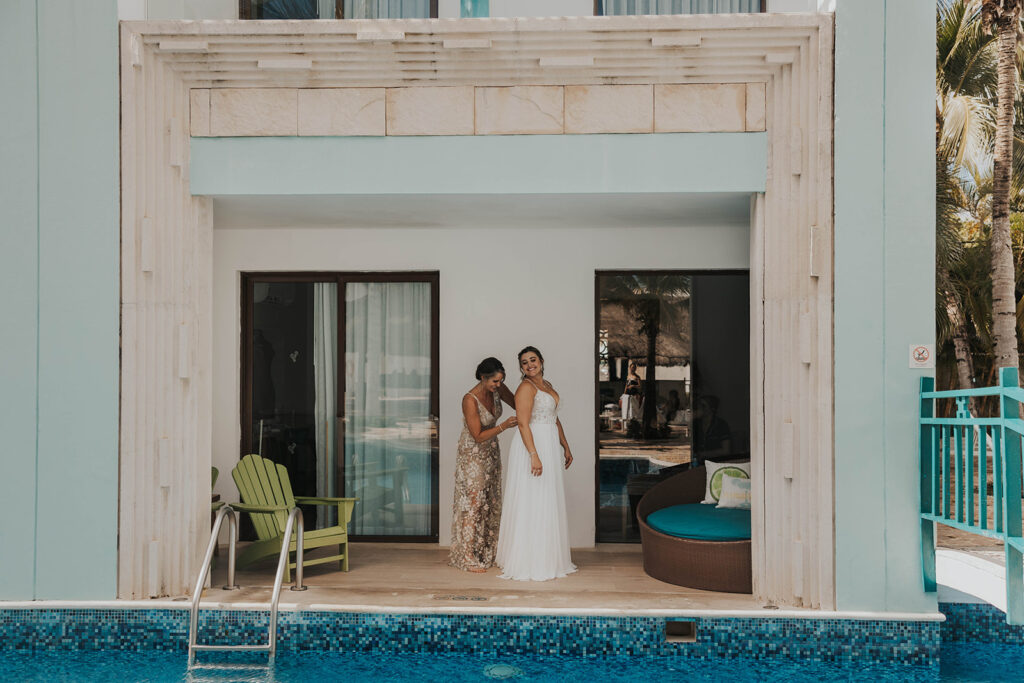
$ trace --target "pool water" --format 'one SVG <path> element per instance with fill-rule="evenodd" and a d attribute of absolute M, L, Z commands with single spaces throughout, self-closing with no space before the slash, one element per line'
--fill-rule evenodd
<path fill-rule="evenodd" d="M 272 674 L 265 670 L 248 672 L 199 669 L 196 679 L 228 683 L 238 681 L 293 683 L 309 681 L 429 681 L 433 682 L 552 681 L 571 683 L 605 683 L 624 681 L 755 681 L 774 680 L 797 681 L 1003 681 L 1024 678 L 1024 645 L 954 644 L 943 645 L 939 671 L 923 667 L 892 665 L 835 664 L 783 661 L 754 661 L 738 659 L 695 660 L 679 658 L 589 657 L 458 654 L 288 653 L 280 654 Z M 135 653 L 103 651 L 72 652 L 0 652 L 0 680 L 61 682 L 122 681 L 165 683 L 187 681 L 184 652 Z M 251 658 L 255 663 L 266 659 Z"/>

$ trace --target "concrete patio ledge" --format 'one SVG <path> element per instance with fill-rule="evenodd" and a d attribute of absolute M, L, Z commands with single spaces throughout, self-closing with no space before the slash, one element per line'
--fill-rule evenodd
<path fill-rule="evenodd" d="M 394 614 L 452 614 L 567 617 L 582 616 L 623 617 L 678 617 L 733 619 L 790 619 L 937 622 L 946 621 L 943 613 L 845 611 L 780 609 L 769 610 L 652 609 L 626 610 L 591 608 L 520 608 L 473 606 L 449 606 L 432 608 L 366 605 L 311 604 L 302 606 L 296 603 L 282 602 L 278 605 L 281 612 L 338 612 Z M 36 610 L 59 609 L 68 610 L 107 609 L 144 610 L 165 609 L 186 610 L 191 607 L 188 599 L 166 600 L 60 601 L 22 601 L 0 602 L 0 610 Z M 204 610 L 242 611 L 268 610 L 267 603 L 255 602 L 232 603 L 203 601 L 200 606 Z"/>
<path fill-rule="evenodd" d="M 1001 611 L 1006 612 L 1006 571 L 1004 566 L 967 552 L 941 548 L 936 550 L 936 574 L 940 593 L 951 592 L 956 602 L 965 602 L 971 598 L 978 602 L 989 603 Z"/>

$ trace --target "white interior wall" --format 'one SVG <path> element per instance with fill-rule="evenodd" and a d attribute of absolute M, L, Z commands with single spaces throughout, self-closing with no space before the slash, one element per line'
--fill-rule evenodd
<path fill-rule="evenodd" d="M 304 228 L 216 229 L 214 234 L 213 463 L 222 471 L 217 490 L 225 500 L 238 500 L 229 474 L 239 455 L 239 388 L 240 272 L 249 271 L 292 270 L 296 271 L 439 270 L 440 274 L 440 544 L 449 544 L 456 444 L 461 428 L 461 397 L 475 382 L 472 374 L 479 359 L 493 354 L 509 368 L 511 389 L 516 388 L 515 353 L 529 343 L 541 348 L 547 362 L 547 376 L 562 395 L 561 419 L 576 459 L 566 480 L 572 546 L 589 547 L 594 543 L 594 271 L 601 269 L 743 269 L 749 264 L 749 226 L 732 224 L 681 225 L 677 227 L 589 227 L 560 221 L 557 225 L 394 228 Z M 507 454 L 511 433 L 501 436 L 502 452 Z"/>

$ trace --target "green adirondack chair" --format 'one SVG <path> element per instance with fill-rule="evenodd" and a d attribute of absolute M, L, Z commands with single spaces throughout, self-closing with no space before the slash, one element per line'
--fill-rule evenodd
<path fill-rule="evenodd" d="M 231 506 L 250 515 L 258 539 L 242 550 L 237 557 L 238 567 L 244 567 L 270 556 L 277 557 L 281 550 L 282 538 L 290 510 L 298 504 L 337 505 L 339 525 L 321 529 L 305 529 L 304 534 L 304 550 L 339 545 L 339 554 L 326 557 L 310 558 L 306 555 L 303 562 L 304 567 L 338 561 L 343 571 L 349 571 L 349 559 L 347 526 L 351 518 L 356 498 L 294 497 L 286 467 L 255 454 L 251 454 L 244 457 L 232 471 L 232 477 L 238 489 L 242 502 Z M 286 567 L 286 581 L 290 581 L 290 571 L 297 565 L 291 560 Z M 295 552 L 296 542 L 294 531 L 289 549 Z"/>

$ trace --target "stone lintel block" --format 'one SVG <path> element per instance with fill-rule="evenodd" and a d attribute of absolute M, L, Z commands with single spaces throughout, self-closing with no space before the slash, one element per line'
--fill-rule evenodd
<path fill-rule="evenodd" d="M 299 89 L 298 94 L 298 136 L 382 136 L 386 134 L 385 108 L 385 88 L 324 88 L 320 89 Z"/>
<path fill-rule="evenodd" d="M 766 131 L 766 83 L 748 83 L 746 86 L 746 111 L 745 115 L 747 131 Z"/>
<path fill-rule="evenodd" d="M 472 135 L 474 131 L 474 88 L 470 86 L 446 86 L 442 87 L 414 87 L 388 88 L 386 94 L 387 135 Z"/>
<path fill-rule="evenodd" d="M 562 86 L 512 86 L 508 87 L 477 87 L 475 92 L 476 116 L 476 135 L 527 134 L 563 134 L 564 92 Z"/>
<path fill-rule="evenodd" d="M 652 85 L 582 85 L 578 86 L 565 86 L 565 133 L 574 134 L 619 133 L 652 133 L 654 117 Z"/>
<path fill-rule="evenodd" d="M 210 135 L 215 136 L 297 136 L 297 88 L 226 88 L 210 90 Z"/>
<path fill-rule="evenodd" d="M 210 89 L 190 89 L 190 136 L 203 137 L 210 136 Z"/>
<path fill-rule="evenodd" d="M 746 84 L 660 84 L 655 86 L 655 132 L 741 132 L 746 130 Z"/>

